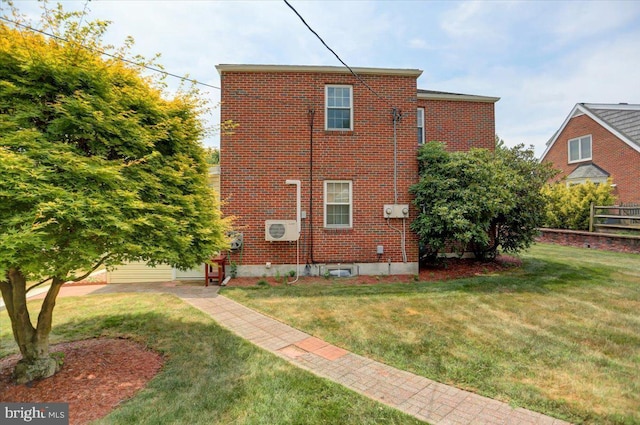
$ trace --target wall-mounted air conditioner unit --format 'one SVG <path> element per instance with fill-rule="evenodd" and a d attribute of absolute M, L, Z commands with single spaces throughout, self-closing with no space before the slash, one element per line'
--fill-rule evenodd
<path fill-rule="evenodd" d="M 230 246 L 230 250 L 238 250 L 242 247 L 243 241 L 243 233 L 241 232 L 233 231 L 229 231 L 227 235 L 229 239 Z"/>
<path fill-rule="evenodd" d="M 265 241 L 294 241 L 298 240 L 299 236 L 298 228 L 296 220 L 265 220 Z"/>

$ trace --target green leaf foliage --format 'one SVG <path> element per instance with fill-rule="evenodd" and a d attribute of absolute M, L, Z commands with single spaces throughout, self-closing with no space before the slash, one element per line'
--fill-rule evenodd
<path fill-rule="evenodd" d="M 499 144 L 495 152 L 482 149 L 474 149 L 468 152 L 448 152 L 444 144 L 432 142 L 424 145 L 419 149 L 420 181 L 411 188 L 416 206 L 420 212 L 410 227 L 417 233 L 428 255 L 435 256 L 450 246 L 461 254 L 470 247 L 479 257 L 490 254 L 499 247 L 508 252 L 517 252 L 529 246 L 536 234 L 536 230 L 542 223 L 543 215 L 540 206 L 543 199 L 539 189 L 554 172 L 546 165 L 540 164 L 534 157 L 532 149 L 526 149 L 521 145 L 510 149 Z"/>
<path fill-rule="evenodd" d="M 225 222 L 221 218 L 213 192 L 207 186 L 207 166 L 201 140 L 204 130 L 199 117 L 203 104 L 196 90 L 186 90 L 168 99 L 158 82 L 141 74 L 141 68 L 101 55 L 100 51 L 122 54 L 102 44 L 101 38 L 108 26 L 103 22 L 92 22 L 79 26 L 79 15 L 59 9 L 49 12 L 46 30 L 61 37 L 52 38 L 0 22 L 0 283 L 5 279 L 9 269 L 18 269 L 29 281 L 52 277 L 74 279 L 76 270 L 91 270 L 103 258 L 108 266 L 135 260 L 148 261 L 151 265 L 164 263 L 181 268 L 195 266 L 225 246 Z"/>
<path fill-rule="evenodd" d="M 590 181 L 580 184 L 568 185 L 563 181 L 552 184 L 545 185 L 542 189 L 542 193 L 547 199 L 545 211 L 545 227 L 562 229 L 579 230 L 589 230 L 590 210 L 591 203 L 600 206 L 614 205 L 616 201 L 610 181 L 602 184 L 595 184 Z"/>
<path fill-rule="evenodd" d="M 206 148 L 205 149 L 205 153 L 206 161 L 209 166 L 218 165 L 219 165 L 219 160 L 220 154 L 219 149 L 215 148 L 208 147 Z"/>

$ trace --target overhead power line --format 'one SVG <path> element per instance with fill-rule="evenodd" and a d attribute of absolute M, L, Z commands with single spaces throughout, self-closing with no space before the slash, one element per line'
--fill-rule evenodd
<path fill-rule="evenodd" d="M 302 22 L 320 41 L 350 72 L 355 78 L 359 81 L 370 91 L 377 97 L 388 104 L 390 106 L 394 107 L 390 102 L 379 94 L 368 85 L 347 63 L 343 61 L 337 53 L 330 47 L 327 44 L 317 32 L 310 26 L 296 9 L 290 4 L 288 0 L 283 0 L 286 5 L 295 13 Z"/>
<path fill-rule="evenodd" d="M 132 65 L 144 68 L 148 70 L 179 79 L 183 81 L 187 81 L 199 85 L 220 90 L 222 88 L 205 83 L 163 70 L 149 65 L 141 64 L 123 57 L 112 54 L 99 49 L 97 49 L 81 44 L 80 47 L 108 57 L 110 57 Z M 17 26 L 49 37 L 60 41 L 71 42 L 67 39 L 29 26 L 0 16 L 0 19 Z"/>

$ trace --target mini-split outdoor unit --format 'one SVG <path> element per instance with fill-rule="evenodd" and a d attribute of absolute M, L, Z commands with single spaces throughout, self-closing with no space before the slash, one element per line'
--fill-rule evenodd
<path fill-rule="evenodd" d="M 227 235 L 229 239 L 230 246 L 230 250 L 238 250 L 242 247 L 243 241 L 243 233 L 235 231 L 230 231 Z"/>
<path fill-rule="evenodd" d="M 265 240 L 270 242 L 279 241 L 297 241 L 299 237 L 298 226 L 296 220 L 265 220 Z"/>

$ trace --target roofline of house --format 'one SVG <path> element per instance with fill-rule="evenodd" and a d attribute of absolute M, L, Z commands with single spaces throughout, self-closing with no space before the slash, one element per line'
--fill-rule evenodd
<path fill-rule="evenodd" d="M 570 120 L 579 112 L 588 116 L 636 151 L 640 152 L 640 147 L 626 136 L 594 114 L 589 108 L 600 109 L 635 109 L 627 107 L 636 107 L 640 108 L 640 105 L 618 104 L 595 104 L 577 103 L 566 118 L 561 126 L 554 135 L 548 142 L 545 150 L 540 158 L 541 162 L 545 157 L 557 140 L 559 136 Z"/>
<path fill-rule="evenodd" d="M 495 103 L 501 99 L 499 97 L 495 97 L 475 95 L 463 94 L 444 92 L 425 90 L 419 89 L 417 95 L 417 99 L 422 100 L 436 100 L 459 101 L 471 101 L 478 102 Z"/>
<path fill-rule="evenodd" d="M 290 72 L 321 73 L 350 74 L 349 69 L 345 67 L 331 66 L 295 65 L 281 65 L 247 64 L 220 64 L 215 66 L 219 73 L 228 72 Z M 371 75 L 389 75 L 419 77 L 423 71 L 419 69 L 376 68 L 358 67 L 351 68 L 356 74 Z"/>
<path fill-rule="evenodd" d="M 610 104 L 583 103 L 582 103 L 580 104 L 586 107 L 593 109 L 598 109 L 621 110 L 640 110 L 640 104 L 630 104 L 626 103 Z"/>

